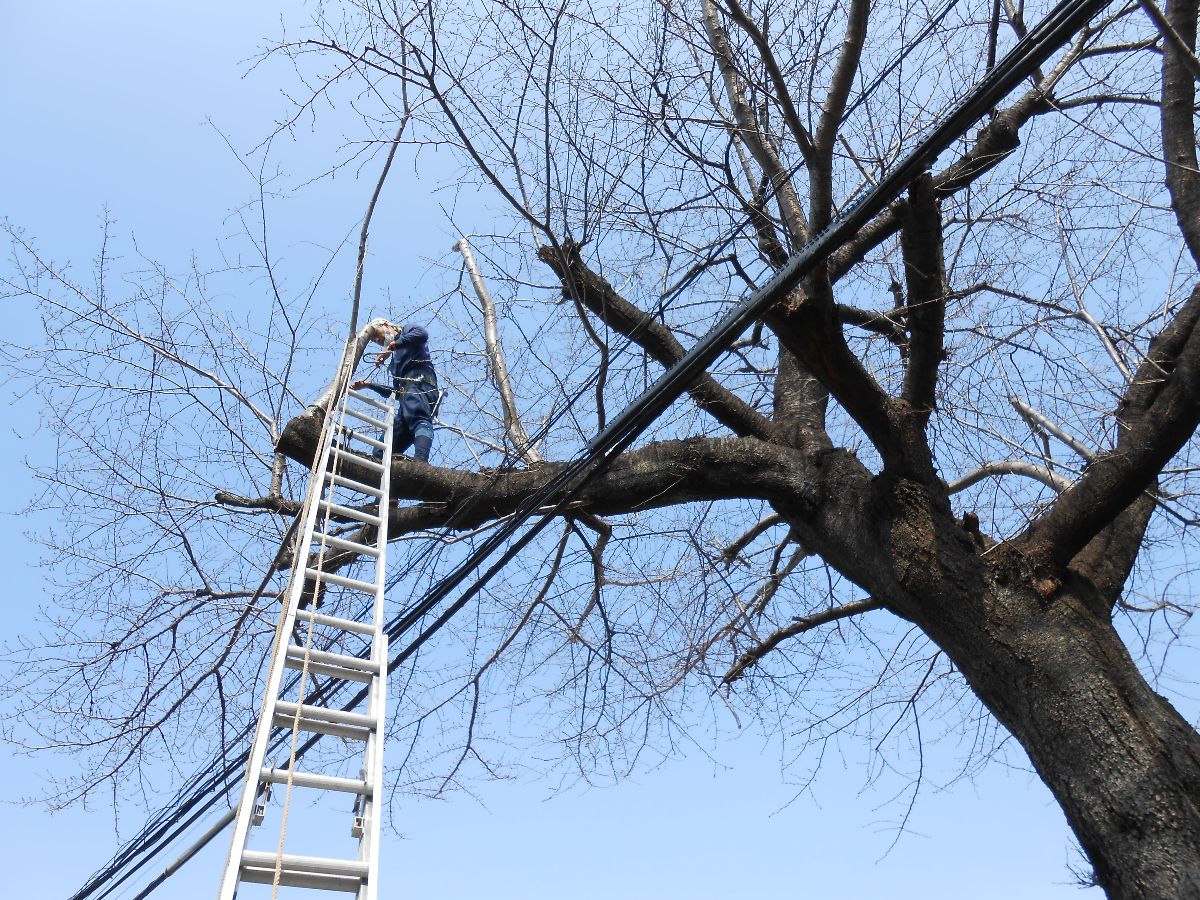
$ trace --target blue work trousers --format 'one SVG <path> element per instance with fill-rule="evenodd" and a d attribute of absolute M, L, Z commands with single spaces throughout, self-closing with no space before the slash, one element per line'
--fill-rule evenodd
<path fill-rule="evenodd" d="M 411 446 L 416 438 L 426 436 L 433 442 L 433 414 L 440 393 L 433 372 L 429 371 L 401 380 L 394 418 L 393 445 L 392 453 L 401 454 Z"/>

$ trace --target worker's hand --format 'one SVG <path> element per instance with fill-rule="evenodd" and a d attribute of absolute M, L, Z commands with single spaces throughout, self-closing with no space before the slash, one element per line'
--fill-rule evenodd
<path fill-rule="evenodd" d="M 378 367 L 386 363 L 387 360 L 391 353 L 391 349 L 389 344 L 389 348 L 377 354 L 374 360 L 374 365 Z"/>
<path fill-rule="evenodd" d="M 355 381 L 350 384 L 350 389 L 360 389 L 364 387 L 368 384 L 368 381 L 364 379 L 360 379 Z"/>

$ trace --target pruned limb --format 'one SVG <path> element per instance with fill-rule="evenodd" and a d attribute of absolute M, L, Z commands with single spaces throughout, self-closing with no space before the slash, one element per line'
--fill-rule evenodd
<path fill-rule="evenodd" d="M 1009 401 L 1034 432 L 1041 430 L 1052 435 L 1070 448 L 1086 461 L 1093 459 L 1096 455 L 1096 451 L 1076 439 L 1059 426 L 1044 415 L 1013 395 Z"/>
<path fill-rule="evenodd" d="M 784 641 L 826 624 L 885 607 L 882 602 L 874 599 L 866 599 L 831 608 L 816 614 L 796 619 L 791 625 L 778 629 L 754 647 L 742 653 L 722 678 L 722 685 L 728 685 L 740 678 L 751 668 Z"/>
<path fill-rule="evenodd" d="M 475 260 L 468 241 L 465 235 L 453 246 L 461 255 L 482 310 L 484 325 L 485 348 L 493 381 L 500 395 L 502 406 L 505 431 L 509 441 L 520 459 L 527 464 L 539 463 L 542 458 L 525 430 L 518 411 L 504 354 L 498 335 L 496 308 Z"/>

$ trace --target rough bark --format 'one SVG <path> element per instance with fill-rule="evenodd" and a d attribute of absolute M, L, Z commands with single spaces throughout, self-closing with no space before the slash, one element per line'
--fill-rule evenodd
<path fill-rule="evenodd" d="M 909 506 L 927 506 L 919 491 L 898 490 L 887 505 L 897 508 L 880 540 L 889 540 L 892 557 L 913 562 L 896 572 L 906 588 L 891 595 L 894 606 L 914 620 L 949 655 L 978 696 L 1023 745 L 1040 775 L 1060 803 L 1109 896 L 1123 898 L 1200 897 L 1200 738 L 1174 708 L 1149 687 L 1114 630 L 1094 584 L 1069 572 L 1061 585 L 1044 575 L 1015 549 L 1001 546 L 985 560 L 952 535 L 951 524 L 926 517 L 927 531 Z"/>

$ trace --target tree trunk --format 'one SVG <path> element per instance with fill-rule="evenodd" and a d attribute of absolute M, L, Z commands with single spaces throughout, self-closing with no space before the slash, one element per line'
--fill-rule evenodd
<path fill-rule="evenodd" d="M 1096 881 L 1114 898 L 1200 898 L 1200 737 L 1166 700 L 1154 692 L 1141 675 L 1088 582 L 1072 576 L 1064 587 L 1030 572 L 1017 551 L 999 548 L 973 585 L 959 584 L 926 607 L 920 625 L 949 654 L 978 696 L 1023 745 L 1040 775 L 1056 797 L 1094 867 Z"/>

